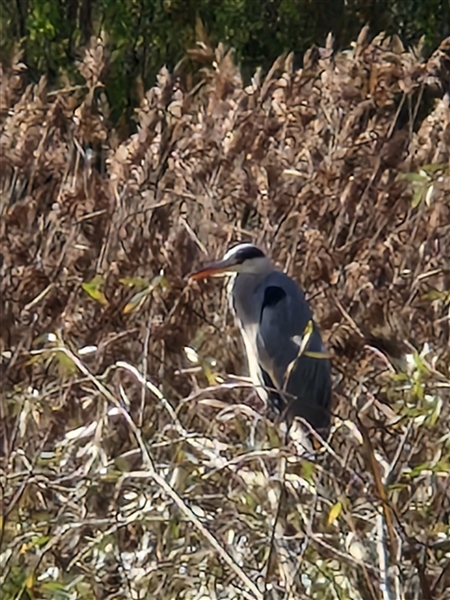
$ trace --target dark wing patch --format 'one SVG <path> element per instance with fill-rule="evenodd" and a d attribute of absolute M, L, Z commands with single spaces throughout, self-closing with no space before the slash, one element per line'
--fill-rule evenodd
<path fill-rule="evenodd" d="M 305 328 L 312 315 L 304 296 L 294 282 L 282 274 L 275 272 L 267 278 L 261 292 L 263 306 L 256 339 L 259 365 L 270 377 L 279 391 L 277 398 L 274 393 L 270 398 L 276 406 L 286 411 L 286 418 L 289 425 L 295 415 L 303 417 L 319 432 L 328 428 L 331 397 L 331 383 L 330 364 L 328 360 L 305 356 L 298 357 L 299 347 L 293 340 L 294 336 L 303 336 Z M 310 350 L 314 352 L 324 351 L 319 331 L 314 327 L 309 344 Z M 285 386 L 286 371 L 293 360 L 297 360 L 289 372 L 288 380 Z M 290 396 L 284 396 L 281 392 L 284 388 Z"/>
<path fill-rule="evenodd" d="M 286 297 L 286 293 L 281 287 L 275 286 L 270 286 L 266 288 L 263 301 L 261 313 L 265 308 L 269 307 L 273 307 L 281 301 Z"/>

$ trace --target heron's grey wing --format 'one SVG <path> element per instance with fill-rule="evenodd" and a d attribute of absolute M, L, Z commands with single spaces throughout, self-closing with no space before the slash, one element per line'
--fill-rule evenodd
<path fill-rule="evenodd" d="M 324 434 L 328 431 L 330 419 L 331 391 L 331 374 L 330 363 L 328 359 L 321 359 L 305 356 L 301 356 L 290 373 L 286 389 L 286 391 L 294 397 L 289 412 L 293 416 L 300 416 L 306 419 L 317 432 Z"/>
<path fill-rule="evenodd" d="M 319 430 L 326 429 L 329 419 L 328 412 L 331 395 L 331 380 L 329 359 L 315 358 L 300 354 L 301 339 L 312 316 L 310 309 L 301 291 L 292 279 L 277 271 L 268 277 L 261 288 L 262 299 L 260 319 L 257 337 L 258 360 L 262 369 L 267 372 L 277 388 L 283 389 L 288 368 L 289 370 L 285 391 L 293 396 L 288 413 L 292 416 L 300 416 L 308 420 L 314 428 Z M 313 330 L 305 350 L 317 352 L 323 351 L 323 346 L 317 326 L 313 322 Z"/>

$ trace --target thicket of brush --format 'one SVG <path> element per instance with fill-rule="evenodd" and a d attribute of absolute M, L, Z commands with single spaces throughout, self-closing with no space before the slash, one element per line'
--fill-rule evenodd
<path fill-rule="evenodd" d="M 24 87 L 25 66 L 19 60 L 1 73 L 1 378 L 2 498 L 0 572 L 2 598 L 199 598 L 450 599 L 450 361 L 449 338 L 450 270 L 450 105 L 450 40 L 445 40 L 426 63 L 417 50 L 406 52 L 396 38 L 368 40 L 364 29 L 351 51 L 333 53 L 332 45 L 306 53 L 303 70 L 292 69 L 292 56 L 280 57 L 265 78 L 258 73 L 246 87 L 229 51 L 205 49 L 200 84 L 188 91 L 164 68 L 136 114 L 138 132 L 123 141 L 110 126 L 102 87 L 103 45 L 94 40 L 79 68 L 86 85 L 51 91 L 45 83 Z M 329 442 L 312 462 L 299 457 L 294 446 L 284 447 L 278 425 L 266 419 L 253 391 L 233 375 L 244 374 L 243 351 L 220 283 L 188 284 L 184 276 L 202 261 L 222 253 L 231 241 L 255 240 L 304 287 L 333 359 L 335 388 L 333 428 Z"/>

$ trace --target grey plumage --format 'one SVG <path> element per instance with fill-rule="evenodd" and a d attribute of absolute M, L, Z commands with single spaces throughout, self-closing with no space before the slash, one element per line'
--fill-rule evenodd
<path fill-rule="evenodd" d="M 290 277 L 276 269 L 268 258 L 256 247 L 250 244 L 240 244 L 227 252 L 222 260 L 210 265 L 191 275 L 195 279 L 208 276 L 234 274 L 231 292 L 231 301 L 245 345 L 251 379 L 259 388 L 262 398 L 270 400 L 281 413 L 285 414 L 288 424 L 297 416 L 305 418 L 315 430 L 324 435 L 329 428 L 329 412 L 331 400 L 331 369 L 319 331 L 313 319 L 310 308 L 300 288 Z"/>

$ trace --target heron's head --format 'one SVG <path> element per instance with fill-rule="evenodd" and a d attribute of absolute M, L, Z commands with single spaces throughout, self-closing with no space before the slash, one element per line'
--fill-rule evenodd
<path fill-rule="evenodd" d="M 256 274 L 265 273 L 273 268 L 269 259 L 259 248 L 252 244 L 248 243 L 243 243 L 230 248 L 225 254 L 221 260 L 206 265 L 200 269 L 190 274 L 188 278 L 196 280 L 208 277 L 221 277 L 239 273 Z"/>

